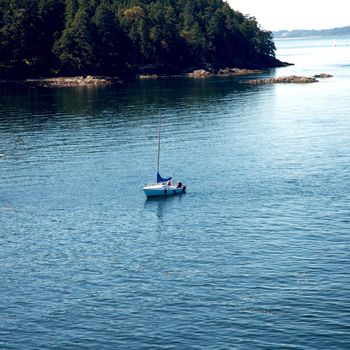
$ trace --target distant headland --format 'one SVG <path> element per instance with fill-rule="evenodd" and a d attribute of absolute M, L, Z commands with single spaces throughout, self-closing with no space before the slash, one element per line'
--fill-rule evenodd
<path fill-rule="evenodd" d="M 330 29 L 316 30 L 290 30 L 292 31 L 284 30 L 274 31 L 273 33 L 273 37 L 277 39 L 278 38 L 288 38 L 311 37 L 326 37 L 335 36 L 346 35 L 350 35 L 350 26 L 346 26 L 344 27 L 339 27 Z"/>

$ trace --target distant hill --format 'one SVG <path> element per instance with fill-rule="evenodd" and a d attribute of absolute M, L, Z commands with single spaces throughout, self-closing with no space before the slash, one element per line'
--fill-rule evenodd
<path fill-rule="evenodd" d="M 273 32 L 273 37 L 276 38 L 287 38 L 308 37 L 324 37 L 340 35 L 350 35 L 350 26 L 345 26 L 347 27 L 341 27 L 329 29 L 317 30 L 294 30 L 290 31 L 286 30 L 282 30 Z"/>

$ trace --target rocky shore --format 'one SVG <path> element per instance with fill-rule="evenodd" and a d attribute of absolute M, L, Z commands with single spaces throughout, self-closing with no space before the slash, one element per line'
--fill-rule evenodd
<path fill-rule="evenodd" d="M 294 75 L 288 76 L 278 77 L 274 78 L 260 79 L 249 80 L 244 83 L 256 85 L 261 84 L 265 84 L 286 83 L 294 83 L 298 84 L 313 83 L 318 82 L 317 77 L 318 79 L 323 78 L 329 78 L 333 76 L 331 74 L 321 73 L 322 74 L 318 74 L 311 77 L 299 76 Z"/>
<path fill-rule="evenodd" d="M 217 70 L 213 70 L 211 71 L 202 69 L 198 70 L 194 70 L 194 71 L 187 74 L 188 77 L 197 78 L 202 78 L 216 76 L 238 76 L 251 75 L 260 74 L 264 73 L 264 70 L 243 69 L 239 68 L 227 68 L 229 67 L 222 69 L 215 71 Z"/>
<path fill-rule="evenodd" d="M 13 83 L 27 85 L 35 87 L 37 86 L 44 87 L 93 87 L 109 85 L 123 82 L 122 80 L 116 77 L 94 76 L 61 77 L 34 79 L 28 79 L 20 81 L 0 81 L 0 83 Z M 195 70 L 189 73 L 174 75 L 163 75 L 155 74 L 139 75 L 137 79 L 153 79 L 175 77 L 205 78 L 219 76 L 227 77 L 232 76 L 240 76 L 257 75 L 265 73 L 268 70 L 233 68 L 225 68 L 218 70 L 207 70 L 203 69 Z M 321 73 L 311 77 L 299 76 L 294 75 L 281 77 L 262 79 L 256 79 L 243 81 L 243 83 L 251 84 L 255 85 L 260 84 L 289 83 L 313 83 L 319 81 L 316 79 L 329 78 L 333 75 L 326 73 Z"/>
<path fill-rule="evenodd" d="M 140 79 L 153 79 L 173 77 L 183 77 L 200 78 L 204 78 L 218 76 L 237 76 L 252 75 L 261 74 L 267 71 L 266 70 L 258 69 L 251 69 L 233 68 L 229 68 L 228 67 L 218 70 L 209 70 L 203 69 L 193 70 L 192 72 L 174 75 L 170 75 L 146 74 L 142 74 L 137 77 Z"/>
<path fill-rule="evenodd" d="M 99 86 L 112 84 L 121 81 L 117 78 L 107 77 L 100 77 L 94 76 L 88 75 L 90 76 L 62 77 L 49 78 L 37 79 L 28 79 L 24 81 L 25 84 L 37 86 L 50 87 L 72 87 L 95 86 Z"/>
<path fill-rule="evenodd" d="M 58 77 L 34 79 L 28 79 L 16 81 L 0 80 L 0 83 L 14 83 L 32 86 L 49 87 L 82 87 L 86 86 L 88 87 L 108 85 L 118 83 L 122 83 L 122 80 L 116 77 L 94 76 L 90 75 L 88 76 Z M 142 74 L 136 77 L 139 79 L 153 79 L 177 77 L 181 78 L 186 77 L 197 78 L 201 78 L 217 76 L 239 76 L 260 74 L 264 73 L 264 70 L 255 70 L 235 68 L 225 68 L 218 70 L 206 70 L 202 69 L 191 71 L 193 72 L 174 75 L 160 74 Z"/>

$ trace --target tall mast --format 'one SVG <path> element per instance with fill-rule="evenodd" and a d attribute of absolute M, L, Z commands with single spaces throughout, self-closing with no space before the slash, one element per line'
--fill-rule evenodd
<path fill-rule="evenodd" d="M 161 129 L 161 116 L 159 113 L 159 122 L 158 139 L 158 154 L 157 169 L 157 173 L 159 173 L 160 161 L 160 145 Z"/>

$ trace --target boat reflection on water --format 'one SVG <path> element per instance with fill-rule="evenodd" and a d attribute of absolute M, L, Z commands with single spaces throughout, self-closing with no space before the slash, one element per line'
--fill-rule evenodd
<path fill-rule="evenodd" d="M 145 211 L 156 215 L 157 218 L 162 222 L 166 215 L 172 213 L 179 205 L 182 205 L 178 202 L 182 201 L 183 196 L 179 195 L 181 196 L 159 196 L 147 197 L 144 203 L 144 207 Z"/>

